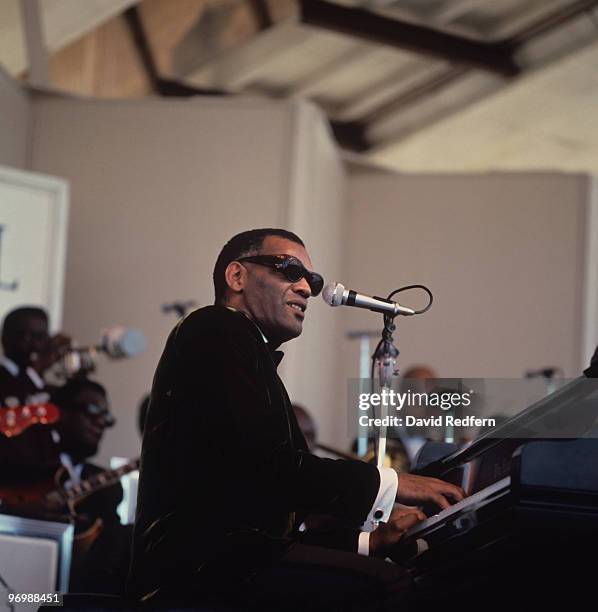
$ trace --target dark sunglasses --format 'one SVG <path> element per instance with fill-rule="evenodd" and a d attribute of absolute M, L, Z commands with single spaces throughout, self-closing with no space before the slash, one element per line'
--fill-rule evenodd
<path fill-rule="evenodd" d="M 319 274 L 308 271 L 298 259 L 292 256 L 284 255 L 257 255 L 240 258 L 236 261 L 242 262 L 245 261 L 269 267 L 283 274 L 287 280 L 294 283 L 304 278 L 307 282 L 310 288 L 312 296 L 317 296 L 322 290 L 324 283 L 323 277 Z"/>
<path fill-rule="evenodd" d="M 87 415 L 93 417 L 97 417 L 102 416 L 104 419 L 105 427 L 110 427 L 114 426 L 116 422 L 115 418 L 110 411 L 100 407 L 95 404 L 91 403 L 75 403 L 70 406 L 70 408 L 83 412 Z"/>

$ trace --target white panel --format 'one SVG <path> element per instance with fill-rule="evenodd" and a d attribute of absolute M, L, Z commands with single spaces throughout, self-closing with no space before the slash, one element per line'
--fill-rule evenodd
<path fill-rule="evenodd" d="M 55 592 L 58 567 L 58 542 L 41 538 L 34 538 L 0 534 L 0 573 L 4 581 L 14 593 L 30 593 L 49 594 Z M 34 611 L 40 607 L 39 603 L 20 603 L 11 608 L 17 612 Z M 8 612 L 12 609 L 6 604 L 6 592 L 5 588 L 0 587 L 0 612 Z"/>
<path fill-rule="evenodd" d="M 585 230 L 585 250 L 584 255 L 585 271 L 583 289 L 583 308 L 584 316 L 582 332 L 582 347 L 581 360 L 583 367 L 587 366 L 598 344 L 598 177 L 592 177 L 589 182 L 589 191 L 586 209 Z"/>
<path fill-rule="evenodd" d="M 0 167 L 0 312 L 2 316 L 12 309 L 23 304 L 40 305 L 49 311 L 51 324 L 58 328 L 61 322 L 66 248 L 67 202 L 68 187 L 67 182 L 51 177 Z"/>

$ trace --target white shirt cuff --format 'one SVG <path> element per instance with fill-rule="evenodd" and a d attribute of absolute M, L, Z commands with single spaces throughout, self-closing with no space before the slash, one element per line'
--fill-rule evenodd
<path fill-rule="evenodd" d="M 358 539 L 358 554 L 366 556 L 369 556 L 369 544 L 370 534 L 367 532 L 360 532 Z"/>
<path fill-rule="evenodd" d="M 387 522 L 393 508 L 395 502 L 398 486 L 398 477 L 397 473 L 393 468 L 379 468 L 380 480 L 379 491 L 371 510 L 361 528 L 365 532 L 370 532 L 374 530 L 379 522 Z"/>

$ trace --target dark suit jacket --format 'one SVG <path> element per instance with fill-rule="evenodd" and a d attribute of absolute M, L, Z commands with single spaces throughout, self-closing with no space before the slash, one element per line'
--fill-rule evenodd
<path fill-rule="evenodd" d="M 100 533 L 85 556 L 76 559 L 71 568 L 70 583 L 69 587 L 71 591 L 80 592 L 109 593 L 123 595 L 129 557 L 127 547 L 130 547 L 130 527 L 121 525 L 117 509 L 123 498 L 123 488 L 119 482 L 108 487 L 98 490 L 77 504 L 76 510 L 81 519 L 75 523 L 75 530 L 78 534 L 92 526 L 96 519 L 102 519 L 102 527 Z M 107 469 L 85 462 L 81 475 L 83 480 L 94 476 Z"/>
<path fill-rule="evenodd" d="M 51 476 L 60 465 L 59 454 L 59 448 L 52 438 L 51 433 L 52 425 L 33 425 L 19 435 L 8 438 L 0 434 L 0 485 L 13 485 L 42 480 Z M 15 377 L 2 366 L 0 366 L 0 411 L 5 407 L 7 398 L 16 398 L 21 405 L 27 403 L 31 397 L 44 393 L 47 389 L 38 389 L 25 374 Z"/>
<path fill-rule="evenodd" d="M 229 583 L 246 578 L 261 567 L 276 561 L 294 540 L 298 512 L 315 512 L 339 517 L 350 530 L 335 540 L 357 551 L 357 527 L 365 520 L 379 489 L 379 473 L 374 466 L 360 462 L 323 459 L 308 453 L 285 389 L 276 371 L 280 352 L 271 352 L 257 327 L 244 315 L 221 306 L 210 306 L 191 313 L 171 333 L 155 375 L 144 435 L 129 592 L 138 598 L 156 590 L 166 596 L 210 588 L 222 579 Z"/>

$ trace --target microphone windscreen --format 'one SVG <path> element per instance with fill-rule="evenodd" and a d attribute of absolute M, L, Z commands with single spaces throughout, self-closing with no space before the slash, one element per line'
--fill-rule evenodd
<path fill-rule="evenodd" d="M 108 356 L 116 359 L 133 357 L 143 352 L 145 348 L 145 339 L 144 335 L 140 330 L 132 328 L 126 328 L 119 326 L 115 326 L 104 331 L 101 346 Z"/>
<path fill-rule="evenodd" d="M 344 286 L 340 283 L 336 282 L 329 282 L 324 288 L 322 293 L 322 297 L 325 302 L 331 306 L 338 306 L 342 304 L 342 295 L 345 290 Z"/>

